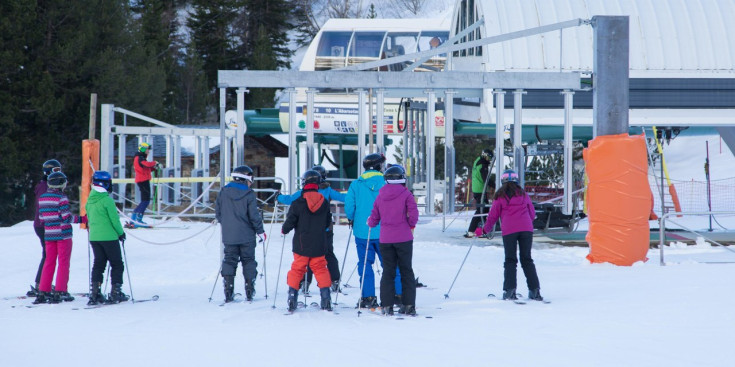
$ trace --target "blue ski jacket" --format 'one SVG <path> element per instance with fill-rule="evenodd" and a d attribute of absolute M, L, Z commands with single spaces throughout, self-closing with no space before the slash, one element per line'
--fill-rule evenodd
<path fill-rule="evenodd" d="M 345 194 L 339 192 L 331 188 L 331 186 L 327 186 L 326 188 L 321 188 L 317 191 L 323 195 L 327 202 L 334 200 L 341 202 L 345 202 Z M 277 201 L 282 204 L 291 205 L 293 201 L 294 201 L 301 197 L 302 193 L 302 190 L 298 190 L 298 191 L 290 195 L 281 194 L 277 196 Z"/>
<path fill-rule="evenodd" d="M 368 170 L 362 174 L 359 178 L 351 183 L 345 199 L 345 213 L 348 219 L 353 221 L 353 233 L 356 238 L 368 239 L 368 229 L 367 220 L 372 211 L 375 200 L 378 195 L 379 191 L 385 184 L 384 178 L 381 172 L 374 170 Z M 378 225 L 370 231 L 370 240 L 378 239 L 380 232 L 380 225 Z"/>

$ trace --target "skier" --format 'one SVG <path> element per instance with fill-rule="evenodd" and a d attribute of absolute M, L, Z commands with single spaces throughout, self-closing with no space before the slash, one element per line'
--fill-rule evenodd
<path fill-rule="evenodd" d="M 543 301 L 540 291 L 539 281 L 531 253 L 533 237 L 533 220 L 535 216 L 535 209 L 527 193 L 521 188 L 518 174 L 512 170 L 505 170 L 501 177 L 502 186 L 494 195 L 493 203 L 484 226 L 476 229 L 477 236 L 491 232 L 497 220 L 501 219 L 501 228 L 505 253 L 504 269 L 503 300 L 516 300 L 516 271 L 518 259 L 515 253 L 520 252 L 520 260 L 529 291 L 529 299 Z"/>
<path fill-rule="evenodd" d="M 399 165 L 394 165 L 385 171 L 384 177 L 387 184 L 380 189 L 368 221 L 368 226 L 372 228 L 381 223 L 379 238 L 380 242 L 380 251 L 384 268 L 380 284 L 380 297 L 383 314 L 393 315 L 393 306 L 395 302 L 395 290 L 396 266 L 400 269 L 403 293 L 402 298 L 402 305 L 397 312 L 415 316 L 416 281 L 412 267 L 413 239 L 413 231 L 418 220 L 418 211 L 415 199 L 411 192 L 405 187 L 406 179 L 405 170 Z"/>
<path fill-rule="evenodd" d="M 469 226 L 468 231 L 464 236 L 467 238 L 471 238 L 475 236 L 475 231 L 481 221 L 482 216 L 488 212 L 486 205 L 489 203 L 489 198 L 493 195 L 495 188 L 495 182 L 488 177 L 490 168 L 489 166 L 493 157 L 493 153 L 491 149 L 484 149 L 479 157 L 474 161 L 472 171 L 472 187 L 473 197 L 477 207 Z"/>
<path fill-rule="evenodd" d="M 95 171 L 92 178 L 92 190 L 85 206 L 89 222 L 89 239 L 94 256 L 91 278 L 91 287 L 88 305 L 94 305 L 102 303 L 117 303 L 126 301 L 130 298 L 122 292 L 124 265 L 121 250 L 120 243 L 125 241 L 126 237 L 113 200 L 109 195 L 112 190 L 112 179 L 110 173 L 105 171 Z M 107 300 L 101 291 L 101 287 L 104 280 L 104 272 L 108 260 L 110 264 L 112 288 Z"/>
<path fill-rule="evenodd" d="M 31 290 L 26 293 L 26 296 L 31 297 L 36 297 L 38 293 L 38 289 L 41 278 L 42 271 L 46 256 L 45 253 L 44 225 L 39 216 L 38 200 L 42 194 L 48 190 L 47 179 L 48 175 L 54 172 L 61 172 L 62 168 L 60 162 L 54 159 L 50 159 L 43 163 L 42 168 L 43 176 L 34 189 L 35 199 L 34 230 L 41 243 L 42 249 L 42 257 L 37 272 L 35 280 L 35 287 L 31 285 Z"/>
<path fill-rule="evenodd" d="M 374 202 L 381 188 L 386 184 L 381 172 L 385 157 L 381 154 L 373 153 L 366 156 L 363 160 L 363 167 L 365 171 L 359 178 L 351 183 L 345 201 L 345 213 L 349 222 L 353 227 L 358 258 L 358 272 L 360 276 L 362 287 L 362 293 L 358 303 L 358 308 L 368 308 L 373 309 L 378 307 L 378 302 L 375 293 L 375 286 L 374 273 L 372 268 L 376 255 L 382 262 L 379 245 L 380 224 L 370 231 L 367 225 L 367 220 L 372 210 Z M 396 278 L 395 287 L 397 295 L 402 295 L 400 270 Z M 362 273 L 365 268 L 365 274 Z"/>
<path fill-rule="evenodd" d="M 224 288 L 225 302 L 233 302 L 234 282 L 238 261 L 242 263 L 242 268 L 245 285 L 246 300 L 252 301 L 255 293 L 255 282 L 257 275 L 257 263 L 255 259 L 256 235 L 263 244 L 267 237 L 264 230 L 262 218 L 258 210 L 256 196 L 253 190 L 249 187 L 253 181 L 253 171 L 247 164 L 233 169 L 232 176 L 233 180 L 222 189 L 216 200 L 216 218 L 222 227 L 222 240 L 224 244 L 224 256 L 221 268 L 221 272 L 224 282 Z"/>
<path fill-rule="evenodd" d="M 340 291 L 337 289 L 340 277 L 338 260 L 334 253 L 333 238 L 334 240 L 333 223 L 328 230 L 327 235 L 327 250 L 326 255 L 327 265 L 331 279 L 331 289 L 333 292 Z M 327 174 L 326 169 L 320 165 L 316 165 L 310 169 L 319 173 L 321 178 L 319 186 L 318 192 L 324 196 L 328 203 L 332 200 L 341 202 L 345 202 L 345 194 L 339 192 L 331 188 L 329 183 L 326 182 Z M 289 205 L 295 200 L 302 196 L 300 190 L 291 195 L 278 194 L 277 201 L 283 204 Z M 313 271 L 308 267 L 305 287 L 300 287 L 306 294 L 312 281 Z"/>
<path fill-rule="evenodd" d="M 52 172 L 47 179 L 48 191 L 40 196 L 38 200 L 39 216 L 44 225 L 44 233 L 46 257 L 39 286 L 39 293 L 33 303 L 58 303 L 62 301 L 73 301 L 74 297 L 68 293 L 67 288 L 72 247 L 72 230 L 71 223 L 87 223 L 87 217 L 74 215 L 70 212 L 68 199 L 63 191 L 67 184 L 67 177 L 61 172 Z M 56 276 L 55 292 L 53 294 L 51 285 L 56 269 L 57 257 L 58 259 L 58 272 Z"/>
<path fill-rule="evenodd" d="M 135 227 L 136 224 L 146 224 L 143 220 L 144 213 L 151 200 L 151 192 L 150 181 L 152 177 L 151 172 L 160 169 L 161 167 L 160 163 L 156 161 L 147 161 L 147 157 L 152 147 L 150 144 L 144 142 L 139 144 L 138 151 L 133 159 L 133 163 L 135 175 L 135 181 L 140 193 L 141 200 L 138 206 L 134 209 L 132 217 L 133 222 L 131 227 Z"/>
<path fill-rule="evenodd" d="M 288 309 L 290 313 L 296 309 L 299 283 L 304 277 L 308 265 L 313 271 L 320 289 L 321 303 L 321 309 L 331 311 L 330 277 L 325 256 L 327 249 L 327 232 L 333 223 L 328 201 L 317 191 L 322 177 L 317 171 L 309 170 L 304 173 L 302 178 L 303 186 L 301 197 L 293 202 L 288 211 L 286 219 L 282 227 L 282 234 L 286 234 L 294 228 L 295 232 L 292 242 L 292 250 L 295 257 L 287 277 L 287 282 L 289 286 L 288 295 Z"/>

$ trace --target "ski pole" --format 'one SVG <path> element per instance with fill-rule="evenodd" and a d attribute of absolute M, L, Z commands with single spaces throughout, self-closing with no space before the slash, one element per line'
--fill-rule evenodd
<path fill-rule="evenodd" d="M 102 293 L 107 293 L 107 286 L 109 282 L 110 272 L 110 266 L 107 266 L 106 277 L 106 279 L 104 287 L 104 292 Z"/>
<path fill-rule="evenodd" d="M 92 292 L 91 263 L 91 242 L 89 239 L 89 231 L 87 231 L 88 237 L 88 275 L 89 285 L 88 290 L 89 288 L 89 293 L 88 297 L 90 296 Z"/>
<path fill-rule="evenodd" d="M 132 285 L 129 270 L 129 264 L 127 260 L 125 246 L 124 247 L 125 240 L 121 241 L 121 246 L 122 248 L 125 261 L 125 270 L 127 274 L 131 298 L 131 303 L 135 303 L 135 302 L 133 294 Z"/>
<path fill-rule="evenodd" d="M 268 238 L 266 242 L 263 247 L 263 273 L 265 292 L 265 299 L 269 298 L 268 297 L 267 289 L 267 271 L 266 260 L 267 250 L 269 243 L 271 239 L 272 229 L 275 222 L 276 215 L 277 211 L 277 204 L 274 204 L 273 216 L 272 217 L 271 225 L 269 229 Z"/>
<path fill-rule="evenodd" d="M 352 233 L 352 227 L 350 227 L 349 235 L 348 236 L 348 240 L 343 259 L 342 267 L 340 272 L 340 276 L 338 280 L 337 291 L 334 304 L 337 305 L 339 304 L 337 302 L 341 287 L 341 280 L 343 279 L 344 269 L 346 258 L 348 251 L 351 239 Z"/>
<path fill-rule="evenodd" d="M 281 255 L 279 263 L 278 275 L 276 281 L 276 287 L 273 300 L 274 300 L 273 304 L 272 309 L 276 309 L 276 303 L 278 287 L 280 278 L 280 274 L 282 265 L 282 262 L 285 245 L 286 240 L 286 236 L 284 233 L 283 238 L 283 239 Z"/>
<path fill-rule="evenodd" d="M 444 295 L 445 299 L 449 298 L 449 294 L 451 291 L 455 283 L 458 276 L 461 271 L 470 252 L 474 244 L 474 242 L 472 242 L 462 262 L 460 267 L 455 276 L 453 281 L 450 286 L 449 290 Z"/>
<path fill-rule="evenodd" d="M 307 281 L 307 274 L 309 267 L 308 263 L 307 262 L 306 269 L 306 270 L 304 274 L 303 285 L 304 307 L 305 306 L 306 308 L 307 302 L 307 286 L 308 288 Z"/>
<path fill-rule="evenodd" d="M 368 259 L 368 252 L 370 244 L 370 237 L 371 227 L 368 227 L 368 233 L 365 252 L 364 258 L 363 271 L 361 275 L 360 290 L 360 299 L 364 298 L 363 297 L 363 288 L 365 279 L 365 275 Z M 358 302 L 358 310 L 357 314 L 359 318 L 360 314 L 361 314 L 359 300 Z"/>
<path fill-rule="evenodd" d="M 352 276 L 353 276 L 357 269 L 357 262 L 353 268 L 353 270 L 345 283 L 345 286 L 348 286 Z"/>
<path fill-rule="evenodd" d="M 220 264 L 220 267 L 217 273 L 215 281 L 211 292 L 209 297 L 208 302 L 211 302 L 216 285 L 222 269 L 222 264 Z"/>

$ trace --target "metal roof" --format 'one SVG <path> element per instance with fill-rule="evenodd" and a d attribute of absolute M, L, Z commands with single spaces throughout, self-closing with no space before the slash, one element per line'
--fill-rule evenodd
<path fill-rule="evenodd" d="M 480 17 L 484 16 L 482 36 L 486 37 L 578 18 L 589 19 L 596 15 L 630 15 L 630 77 L 679 78 L 735 78 L 735 16 L 735 0 L 457 0 L 454 12 L 452 30 L 454 34 L 459 5 L 475 2 Z M 459 70 L 476 69 L 479 62 L 486 62 L 486 70 L 541 71 L 558 71 L 560 67 L 565 70 L 592 71 L 593 29 L 587 25 L 563 30 L 563 44 L 560 48 L 560 31 L 487 46 L 481 57 L 454 57 L 454 69 Z"/>

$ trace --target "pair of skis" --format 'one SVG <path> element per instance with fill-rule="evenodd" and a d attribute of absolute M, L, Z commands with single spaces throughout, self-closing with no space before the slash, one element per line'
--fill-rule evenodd
<path fill-rule="evenodd" d="M 508 301 L 511 301 L 516 304 L 520 305 L 524 305 L 528 303 L 525 301 L 520 300 L 516 299 L 511 299 Z M 533 301 L 538 302 L 545 304 L 550 304 L 551 302 L 552 301 L 544 300 L 540 301 L 534 300 L 530 300 L 529 298 L 529 301 Z M 491 293 L 487 295 L 490 298 L 495 298 L 501 300 L 503 300 L 495 295 L 496 294 Z"/>

